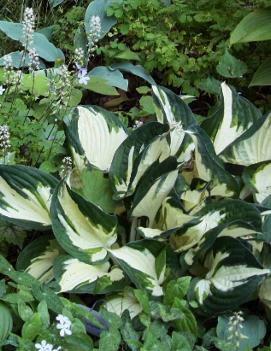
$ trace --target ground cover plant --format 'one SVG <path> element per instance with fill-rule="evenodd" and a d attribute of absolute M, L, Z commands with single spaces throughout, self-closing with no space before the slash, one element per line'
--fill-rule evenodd
<path fill-rule="evenodd" d="M 198 99 L 189 95 L 180 95 L 163 85 L 167 81 L 155 79 L 140 65 L 127 62 L 127 57 L 119 57 L 110 66 L 96 65 L 95 53 L 103 50 L 102 38 L 116 29 L 120 2 L 92 1 L 83 13 L 85 2 L 76 4 L 84 18 L 68 35 L 74 36 L 74 46 L 57 47 L 53 34 L 36 28 L 36 15 L 31 7 L 24 7 L 21 22 L 15 23 L 5 19 L 0 21 L 0 31 L 16 43 L 16 51 L 6 53 L 0 60 L 2 67 L 0 74 L 0 157 L 0 349 L 28 351 L 85 350 L 113 351 L 126 350 L 138 351 L 270 350 L 270 310 L 271 268 L 270 263 L 271 177 L 271 112 L 268 106 L 258 106 L 244 97 L 230 82 L 216 82 L 212 86 L 214 93 L 207 111 L 198 109 Z M 140 2 L 135 1 L 132 7 L 144 22 L 144 15 L 139 8 Z M 51 10 L 60 5 L 67 6 L 64 1 L 50 1 Z"/>

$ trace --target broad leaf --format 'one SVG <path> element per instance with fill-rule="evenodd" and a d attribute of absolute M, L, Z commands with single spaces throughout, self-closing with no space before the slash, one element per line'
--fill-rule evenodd
<path fill-rule="evenodd" d="M 187 264 L 191 265 L 194 261 L 196 255 L 211 248 L 218 236 L 235 237 L 249 237 L 261 230 L 261 218 L 260 213 L 253 205 L 239 200 L 225 199 L 225 200 L 212 203 L 205 206 L 202 210 L 195 214 L 194 219 L 180 227 L 167 232 L 171 235 L 171 242 L 175 250 L 179 252 L 187 252 L 184 257 Z M 237 207 L 239 211 L 235 211 Z"/>
<path fill-rule="evenodd" d="M 245 132 L 248 128 L 252 126 L 254 122 L 258 120 L 261 116 L 260 111 L 251 103 L 246 99 L 239 95 L 235 90 L 235 89 L 229 86 L 225 82 L 221 84 L 223 99 L 223 115 L 219 118 L 220 122 L 214 138 L 214 147 L 217 154 L 219 154 L 229 145 Z M 212 117 L 217 119 L 217 116 Z M 227 138 L 224 136 L 227 135 Z"/>
<path fill-rule="evenodd" d="M 60 256 L 56 261 L 54 266 L 56 278 L 61 292 L 91 293 L 91 291 L 94 293 L 99 293 L 99 289 L 98 284 L 99 284 L 104 288 L 111 285 L 112 283 L 120 281 L 123 277 L 122 271 L 118 268 L 113 268 L 111 271 L 109 262 L 94 265 L 88 264 L 77 259 L 67 256 Z M 102 282 L 98 282 L 104 278 Z"/>
<path fill-rule="evenodd" d="M 48 40 L 45 35 L 34 31 L 33 37 L 33 41 L 32 48 L 34 48 L 39 56 L 47 61 L 51 62 L 55 62 L 55 61 L 60 59 L 64 59 L 64 56 L 61 50 L 57 48 L 50 42 Z M 5 21 L 0 21 L 0 30 L 4 32 L 7 36 L 14 40 L 18 41 L 23 42 L 23 25 L 20 23 L 16 23 Z"/>
<path fill-rule="evenodd" d="M 57 180 L 52 176 L 31 167 L 0 165 L 0 215 L 6 220 L 29 229 L 44 229 L 52 224 L 49 213 L 50 206 L 53 190 L 57 184 Z"/>
<path fill-rule="evenodd" d="M 135 298 L 131 293 L 127 291 L 122 294 L 121 294 L 108 298 L 104 306 L 108 311 L 116 314 L 120 316 L 121 317 L 123 313 L 127 310 L 128 310 L 131 318 L 133 318 L 142 312 L 142 308 Z"/>
<path fill-rule="evenodd" d="M 221 58 L 217 66 L 216 67 L 217 72 L 222 76 L 228 78 L 241 78 L 247 71 L 247 65 L 242 61 L 236 58 L 232 55 L 231 55 L 227 49 L 226 50 L 224 54 Z"/>
<path fill-rule="evenodd" d="M 249 87 L 256 86 L 270 86 L 271 84 L 271 58 L 267 59 L 259 66 L 257 70 L 254 74 L 250 83 Z"/>
<path fill-rule="evenodd" d="M 230 43 L 232 45 L 236 43 L 240 43 L 258 41 L 271 40 L 271 9 L 259 9 L 251 13 L 244 17 L 231 34 Z"/>
<path fill-rule="evenodd" d="M 159 138 L 160 135 L 168 131 L 168 127 L 156 122 L 152 122 L 146 124 L 141 127 L 134 130 L 120 146 L 115 153 L 110 170 L 110 176 L 112 180 L 116 199 L 119 199 L 131 195 L 134 191 L 136 185 L 144 173 L 156 160 L 166 158 L 162 155 L 168 151 L 163 149 L 168 147 L 165 138 Z M 159 150 L 155 150 L 157 146 Z"/>
<path fill-rule="evenodd" d="M 120 266 L 134 284 L 140 289 L 146 289 L 151 291 L 152 295 L 157 296 L 163 295 L 163 290 L 161 286 L 164 280 L 165 268 L 165 261 L 163 268 L 159 274 L 156 270 L 156 259 L 154 255 L 147 249 L 138 250 L 132 247 L 126 246 L 120 247 L 122 248 L 111 250 L 110 252 L 113 258 Z"/>
<path fill-rule="evenodd" d="M 108 171 L 111 165 L 112 160 L 117 149 L 127 136 L 126 129 L 115 114 L 99 107 L 85 106 L 78 106 L 65 118 L 66 128 L 66 133 L 76 159 L 85 157 L 90 164 L 104 171 Z"/>
<path fill-rule="evenodd" d="M 90 3 L 86 9 L 84 22 L 85 24 L 85 29 L 86 33 L 89 33 L 90 29 L 91 20 L 92 16 L 99 16 L 101 20 L 101 38 L 102 38 L 108 33 L 112 26 L 116 24 L 117 21 L 115 17 L 111 16 L 111 17 L 107 16 L 106 12 L 107 8 L 111 5 L 112 1 L 113 0 L 95 0 L 91 2 Z"/>
<path fill-rule="evenodd" d="M 132 207 L 130 211 L 131 217 L 140 217 L 145 216 L 149 218 L 149 226 L 152 226 L 157 212 L 161 206 L 164 199 L 168 196 L 169 192 L 173 189 L 175 183 L 178 175 L 178 165 L 176 159 L 173 157 L 171 157 L 160 163 L 157 161 L 152 164 L 152 165 L 144 175 L 136 190 L 135 194 L 132 201 Z"/>
<path fill-rule="evenodd" d="M 47 283 L 54 279 L 54 275 L 53 268 L 54 260 L 60 255 L 61 249 L 55 241 L 50 241 L 46 238 L 41 237 L 28 244 L 20 254 L 18 258 L 16 266 L 18 270 L 24 270 L 32 276 L 38 280 L 43 283 Z"/>
<path fill-rule="evenodd" d="M 248 166 L 258 163 L 271 160 L 271 114 L 260 118 L 245 132 L 224 150 L 221 155 L 222 159 L 226 162 L 239 165 Z"/>
<path fill-rule="evenodd" d="M 124 79 L 123 75 L 120 71 L 116 69 L 112 69 L 108 67 L 103 66 L 99 66 L 94 68 L 89 72 L 89 76 L 100 77 L 105 80 L 110 85 L 126 91 L 128 90 L 128 80 Z"/>
<path fill-rule="evenodd" d="M 55 236 L 61 246 L 70 254 L 86 262 L 93 262 L 100 261 L 106 258 L 107 252 L 117 240 L 116 227 L 117 223 L 115 217 L 107 214 L 103 210 L 72 191 L 69 188 L 65 183 L 61 183 L 57 188 L 54 194 L 52 202 L 51 211 L 52 225 Z"/>
<path fill-rule="evenodd" d="M 208 258 L 205 263 L 209 271 L 204 279 L 198 281 L 195 287 L 195 294 L 199 303 L 204 311 L 211 314 L 236 308 L 240 305 L 253 299 L 255 293 L 258 287 L 265 277 L 270 274 L 270 269 L 263 269 L 248 247 L 240 240 L 232 238 L 219 238 L 213 247 L 213 251 Z"/>
<path fill-rule="evenodd" d="M 268 163 L 262 163 L 246 168 L 243 175 L 243 178 L 246 184 L 252 191 L 254 195 L 255 201 L 261 203 L 271 195 L 271 181 L 270 177 L 271 171 L 271 164 L 270 162 Z"/>

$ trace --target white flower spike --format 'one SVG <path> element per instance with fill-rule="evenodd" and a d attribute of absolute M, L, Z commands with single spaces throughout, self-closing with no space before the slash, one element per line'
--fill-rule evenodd
<path fill-rule="evenodd" d="M 59 314 L 56 318 L 56 320 L 59 322 L 56 324 L 56 328 L 60 330 L 60 335 L 61 337 L 65 337 L 67 335 L 72 335 L 71 326 L 72 324 L 69 318 L 61 314 Z"/>

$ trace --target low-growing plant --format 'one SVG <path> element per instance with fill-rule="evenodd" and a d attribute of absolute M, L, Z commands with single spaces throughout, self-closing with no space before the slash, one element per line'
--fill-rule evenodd
<path fill-rule="evenodd" d="M 96 106 L 79 106 L 71 110 L 64 118 L 66 138 L 69 146 L 71 159 L 62 166 L 62 180 L 31 167 L 7 165 L 0 165 L 0 179 L 1 189 L 0 214 L 7 221 L 26 230 L 46 231 L 24 248 L 17 260 L 17 269 L 24 270 L 57 293 L 82 294 L 92 294 L 103 306 L 121 305 L 129 307 L 133 298 L 128 292 L 135 288 L 144 291 L 156 301 L 155 311 L 165 323 L 170 310 L 159 305 L 163 302 L 171 305 L 184 315 L 174 328 L 188 335 L 188 344 L 193 345 L 199 336 L 191 308 L 198 314 L 209 318 L 245 307 L 248 302 L 263 303 L 268 307 L 270 267 L 268 263 L 269 246 L 268 242 L 270 188 L 268 174 L 270 167 L 270 115 L 262 116 L 260 110 L 223 82 L 221 89 L 221 95 L 214 113 L 200 125 L 188 106 L 181 98 L 165 88 L 152 84 L 152 90 L 157 119 L 128 130 L 115 113 Z M 190 305 L 173 299 L 182 285 L 169 282 L 186 274 L 192 275 L 188 296 Z M 257 346 L 264 339 L 265 331 L 262 327 L 258 339 L 249 341 L 249 347 Z M 170 334 L 166 345 L 174 345 L 176 334 Z M 118 350 L 120 338 L 119 331 L 111 337 L 119 341 L 112 350 Z M 250 323 L 250 314 L 244 314 L 244 323 Z M 224 343 L 230 344 L 229 336 L 225 336 Z M 145 342 L 145 336 L 140 336 L 140 343 Z M 224 339 L 218 331 L 218 338 Z M 220 348 L 225 344 L 217 343 Z"/>

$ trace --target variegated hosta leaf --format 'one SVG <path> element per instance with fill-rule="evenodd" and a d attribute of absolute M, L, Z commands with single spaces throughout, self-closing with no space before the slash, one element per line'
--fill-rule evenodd
<path fill-rule="evenodd" d="M 214 139 L 214 147 L 217 154 L 219 154 L 228 146 L 233 142 L 240 136 L 250 127 L 251 127 L 256 120 L 261 117 L 261 112 L 251 103 L 246 99 L 237 93 L 234 88 L 230 87 L 224 82 L 221 85 L 223 97 L 223 107 L 224 109 L 222 118 Z"/>
<path fill-rule="evenodd" d="M 116 199 L 120 199 L 130 195 L 133 193 L 134 189 L 141 177 L 149 166 L 151 166 L 154 161 L 159 160 L 161 161 L 167 157 L 169 153 L 169 148 L 165 137 L 160 136 L 168 131 L 168 127 L 156 122 L 150 122 L 134 130 L 129 136 L 120 146 L 116 152 L 111 165 L 110 174 L 114 188 Z"/>
<path fill-rule="evenodd" d="M 155 220 L 155 228 L 158 228 L 162 230 L 167 230 L 182 226 L 184 224 L 192 220 L 193 218 L 194 217 L 190 215 L 185 213 L 178 198 L 174 197 L 167 197 L 163 202 L 156 219 Z"/>
<path fill-rule="evenodd" d="M 55 263 L 55 273 L 60 290 L 60 292 L 67 292 L 88 293 L 92 292 L 95 293 L 99 293 L 99 284 L 102 289 L 104 293 L 105 288 L 109 287 L 113 284 L 122 280 L 124 276 L 122 271 L 117 267 L 110 270 L 110 263 L 106 262 L 101 264 L 91 265 L 93 264 L 88 264 L 77 259 L 69 256 L 61 256 Z M 112 290 L 114 291 L 114 287 Z"/>
<path fill-rule="evenodd" d="M 69 142 L 72 148 L 75 160 L 86 157 L 88 162 L 103 171 L 108 171 L 111 165 L 115 152 L 127 136 L 126 128 L 121 122 L 119 118 L 113 113 L 96 106 L 78 106 L 65 118 L 66 130 L 66 134 Z"/>
<path fill-rule="evenodd" d="M 246 184 L 252 191 L 254 195 L 255 200 L 259 203 L 261 203 L 271 195 L 271 164 L 270 162 L 268 163 L 262 163 L 246 168 L 244 172 L 243 178 Z"/>
<path fill-rule="evenodd" d="M 239 165 L 248 166 L 256 164 L 262 162 L 271 161 L 271 113 L 264 117 L 260 118 L 245 132 L 223 151 L 221 154 L 222 159 L 226 162 Z"/>
<path fill-rule="evenodd" d="M 157 85 L 153 85 L 152 89 L 156 110 L 157 120 L 161 123 L 168 124 L 170 129 L 170 155 L 178 157 L 181 152 L 181 146 L 186 143 L 185 140 L 185 129 L 192 125 L 196 123 L 194 116 L 192 112 L 188 106 L 181 98 L 181 97 L 175 94 L 171 91 L 166 88 Z M 182 154 L 181 158 L 183 159 L 186 157 Z"/>
<path fill-rule="evenodd" d="M 270 269 L 264 269 L 251 252 L 249 247 L 241 240 L 230 238 L 219 238 L 216 242 L 205 263 L 209 271 L 204 279 L 198 281 L 194 288 L 196 298 L 203 310 L 209 314 L 217 313 L 217 312 L 235 309 L 242 304 L 252 300 L 258 287 L 265 277 L 271 273 Z"/>
<path fill-rule="evenodd" d="M 144 238 L 149 238 L 149 239 L 157 237 L 161 237 L 169 230 L 175 228 L 180 227 L 184 224 L 191 221 L 194 217 L 185 213 L 181 206 L 180 201 L 175 197 L 167 197 L 162 203 L 162 205 L 159 210 L 156 216 L 153 228 L 148 227 L 146 228 L 142 227 L 138 227 L 137 230 Z"/>
<path fill-rule="evenodd" d="M 190 128 L 188 132 L 192 139 L 195 145 L 195 164 L 198 175 L 198 178 L 210 183 L 211 195 L 214 196 L 218 195 L 223 196 L 229 197 L 234 195 L 237 190 L 237 184 L 235 180 L 232 175 L 225 170 L 223 162 L 219 158 L 216 154 L 213 146 L 211 141 L 205 131 L 199 127 L 195 126 Z"/>
<path fill-rule="evenodd" d="M 176 160 L 173 156 L 160 163 L 156 161 L 143 176 L 136 190 L 132 203 L 132 207 L 130 213 L 131 217 L 140 217 L 145 216 L 149 218 L 149 226 L 151 227 L 154 221 L 157 212 L 161 206 L 163 200 L 167 197 L 169 193 L 173 188 L 177 178 L 178 174 L 178 165 Z"/>
<path fill-rule="evenodd" d="M 130 292 L 124 291 L 124 293 L 113 296 L 108 299 L 104 306 L 108 311 L 116 314 L 120 316 L 121 317 L 123 313 L 127 310 L 128 310 L 131 318 L 132 319 L 142 312 L 142 308 L 141 306 L 136 299 Z"/>
<path fill-rule="evenodd" d="M 58 183 L 57 179 L 50 175 L 31 167 L 7 165 L 0 165 L 0 214 L 4 219 L 27 229 L 45 229 L 51 225 L 51 221 L 49 212 L 52 194 L 54 189 Z"/>
<path fill-rule="evenodd" d="M 156 110 L 157 120 L 161 123 L 163 123 L 171 125 L 179 122 L 183 125 L 185 129 L 192 125 L 196 123 L 195 118 L 191 110 L 186 103 L 182 100 L 180 96 L 177 95 L 168 89 L 161 86 L 153 85 L 152 89 L 154 101 L 156 105 Z"/>
<path fill-rule="evenodd" d="M 62 182 L 56 189 L 53 197 L 51 209 L 52 226 L 56 238 L 61 246 L 70 254 L 86 262 L 94 262 L 102 260 L 106 258 L 107 252 L 116 241 L 117 239 L 116 229 L 117 223 L 116 217 L 106 213 L 100 208 L 85 199 L 76 193 L 70 190 L 66 184 Z"/>
<path fill-rule="evenodd" d="M 239 200 L 225 199 L 225 200 L 212 203 L 206 206 L 196 214 L 194 219 L 171 232 L 175 232 L 171 236 L 171 243 L 176 252 L 186 252 L 184 258 L 187 264 L 192 265 L 197 254 L 204 250 L 210 249 L 218 236 L 227 236 L 227 237 L 240 235 L 245 236 L 250 236 L 261 231 L 261 219 L 260 212 L 251 204 Z"/>
<path fill-rule="evenodd" d="M 119 265 L 127 275 L 132 282 L 140 289 L 145 289 L 150 290 L 153 296 L 159 296 L 163 295 L 162 283 L 163 283 L 165 276 L 165 271 L 166 265 L 165 256 L 161 263 L 161 259 L 158 266 L 158 259 L 147 249 L 142 249 L 142 250 L 128 246 L 124 246 L 120 248 L 112 250 L 110 252 L 113 258 Z"/>
<path fill-rule="evenodd" d="M 24 270 L 38 280 L 43 283 L 48 283 L 54 279 L 53 265 L 55 260 L 59 255 L 61 251 L 61 249 L 55 240 L 51 240 L 42 237 L 35 240 L 25 247 L 24 249 L 20 254 L 17 261 L 17 269 Z"/>

